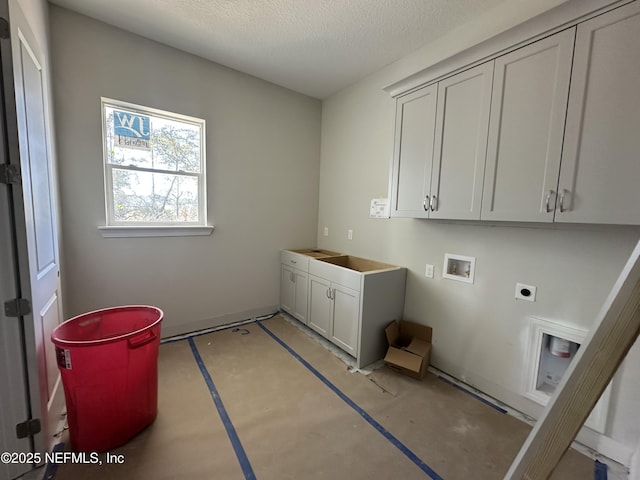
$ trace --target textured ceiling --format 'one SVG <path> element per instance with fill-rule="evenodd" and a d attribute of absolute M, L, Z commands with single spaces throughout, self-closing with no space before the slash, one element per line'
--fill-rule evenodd
<path fill-rule="evenodd" d="M 316 98 L 324 98 L 447 33 L 506 0 L 48 0 L 53 3 L 124 29 Z"/>

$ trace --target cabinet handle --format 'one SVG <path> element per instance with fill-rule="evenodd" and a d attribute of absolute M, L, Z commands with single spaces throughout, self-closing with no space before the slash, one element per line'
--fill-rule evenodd
<path fill-rule="evenodd" d="M 331 299 L 331 292 L 329 288 L 326 291 L 326 295 L 328 299 Z"/>
<path fill-rule="evenodd" d="M 437 198 L 434 194 L 432 197 L 432 199 L 430 205 L 431 211 L 433 211 L 437 210 Z"/>
<path fill-rule="evenodd" d="M 329 297 L 333 300 L 335 300 L 335 288 L 333 289 L 331 289 L 331 297 Z"/>
<path fill-rule="evenodd" d="M 290 272 L 290 281 L 294 282 L 294 273 L 292 272 Z"/>
<path fill-rule="evenodd" d="M 424 197 L 423 203 L 423 207 L 424 211 L 429 211 L 429 206 L 427 206 L 427 203 L 429 199 L 429 197 L 428 195 Z"/>
<path fill-rule="evenodd" d="M 551 209 L 550 211 L 550 200 L 551 196 L 555 193 L 553 190 L 549 190 L 547 193 L 545 203 L 545 211 L 548 213 L 552 211 Z"/>
<path fill-rule="evenodd" d="M 290 261 L 292 264 L 296 264 L 298 262 L 294 260 L 290 260 Z"/>
<path fill-rule="evenodd" d="M 568 193 L 567 189 L 562 189 L 562 191 L 559 198 L 559 204 L 560 212 L 562 213 L 566 211 L 564 204 L 565 195 Z"/>

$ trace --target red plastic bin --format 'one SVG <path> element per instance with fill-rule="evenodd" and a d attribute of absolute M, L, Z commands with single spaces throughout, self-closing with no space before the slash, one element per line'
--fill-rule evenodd
<path fill-rule="evenodd" d="M 73 450 L 88 452 L 109 450 L 125 443 L 155 420 L 157 413 L 157 364 L 161 324 L 164 312 L 156 307 L 135 305 L 102 309 L 74 317 L 57 326 L 52 332 L 51 339 L 55 346 L 66 400 L 70 441 Z"/>

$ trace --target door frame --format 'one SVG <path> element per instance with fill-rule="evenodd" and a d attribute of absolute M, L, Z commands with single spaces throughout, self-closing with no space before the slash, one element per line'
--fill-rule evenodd
<path fill-rule="evenodd" d="M 19 38 L 23 38 L 30 48 L 41 49 L 33 34 L 31 24 L 16 0 L 0 0 L 0 66 L 2 73 L 1 92 L 4 102 L 0 122 L 1 150 L 0 163 L 9 163 L 21 170 L 20 148 L 14 64 L 15 48 Z M 52 427 L 48 413 L 47 392 L 41 392 L 40 379 L 42 372 L 36 340 L 43 333 L 36 331 L 33 312 L 26 312 L 17 318 L 12 318 L 19 326 L 7 337 L 0 339 L 0 345 L 7 342 L 14 344 L 23 343 L 20 355 L 25 370 L 21 386 L 27 418 L 21 418 L 19 422 L 34 418 L 40 419 L 43 431 L 28 438 L 30 452 L 44 454 L 56 443 L 54 436 L 56 426 Z M 2 287 L 3 302 L 10 298 L 4 295 L 14 295 L 18 298 L 32 299 L 32 284 L 28 243 L 26 208 L 22 183 L 8 185 L 7 202 L 8 208 L 0 208 L 0 221 L 3 225 L 11 223 L 13 231 L 11 237 L 13 289 Z M 51 108 L 48 75 L 45 66 L 47 57 L 39 50 L 38 56 L 43 62 L 43 113 L 50 174 L 49 182 L 52 187 L 52 208 L 56 214 L 54 222 L 58 232 L 59 227 L 55 165 L 53 154 Z M 55 247 L 58 263 L 60 259 L 58 239 L 56 234 Z M 8 444 L 6 451 L 13 452 L 15 447 Z M 4 403 L 8 396 L 3 393 L 0 403 Z M 61 426 L 62 418 L 56 418 L 57 426 Z M 0 186 L 0 195 L 5 195 L 4 188 Z M 10 478 L 16 478 L 15 472 L 10 472 Z M 0 334 L 5 332 L 4 326 L 0 326 Z M 61 414 L 64 407 L 63 403 L 59 406 Z M 6 248 L 4 240 L 0 246 Z M 1 280 L 7 283 L 7 276 Z"/>

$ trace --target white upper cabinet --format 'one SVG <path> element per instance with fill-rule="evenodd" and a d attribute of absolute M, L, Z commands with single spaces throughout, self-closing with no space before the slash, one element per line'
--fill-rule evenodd
<path fill-rule="evenodd" d="M 640 93 L 640 0 L 613 9 L 467 70 L 398 98 L 396 102 L 396 126 L 391 188 L 392 216 L 439 219 L 533 222 L 562 222 L 640 225 Z"/>
<path fill-rule="evenodd" d="M 569 100 L 556 221 L 573 222 L 623 224 L 640 224 L 640 4 L 636 2 L 619 8 L 578 25 L 570 96 Z"/>
<path fill-rule="evenodd" d="M 564 127 L 570 79 L 575 28 L 571 28 L 495 59 L 494 79 L 481 219 L 490 220 L 553 222 L 562 148 Z"/>
<path fill-rule="evenodd" d="M 431 194 L 429 218 L 438 218 L 472 220 L 480 220 L 480 212 L 485 164 L 493 74 L 493 62 L 489 62 L 443 80 L 438 85 L 438 91 L 433 170 L 431 177 Z"/>
<path fill-rule="evenodd" d="M 433 159 L 433 150 L 436 110 L 437 85 L 432 85 L 398 99 L 396 105 L 396 115 L 394 157 L 392 172 L 391 199 L 391 216 L 402 217 L 427 218 L 430 195 L 430 184 Z"/>

